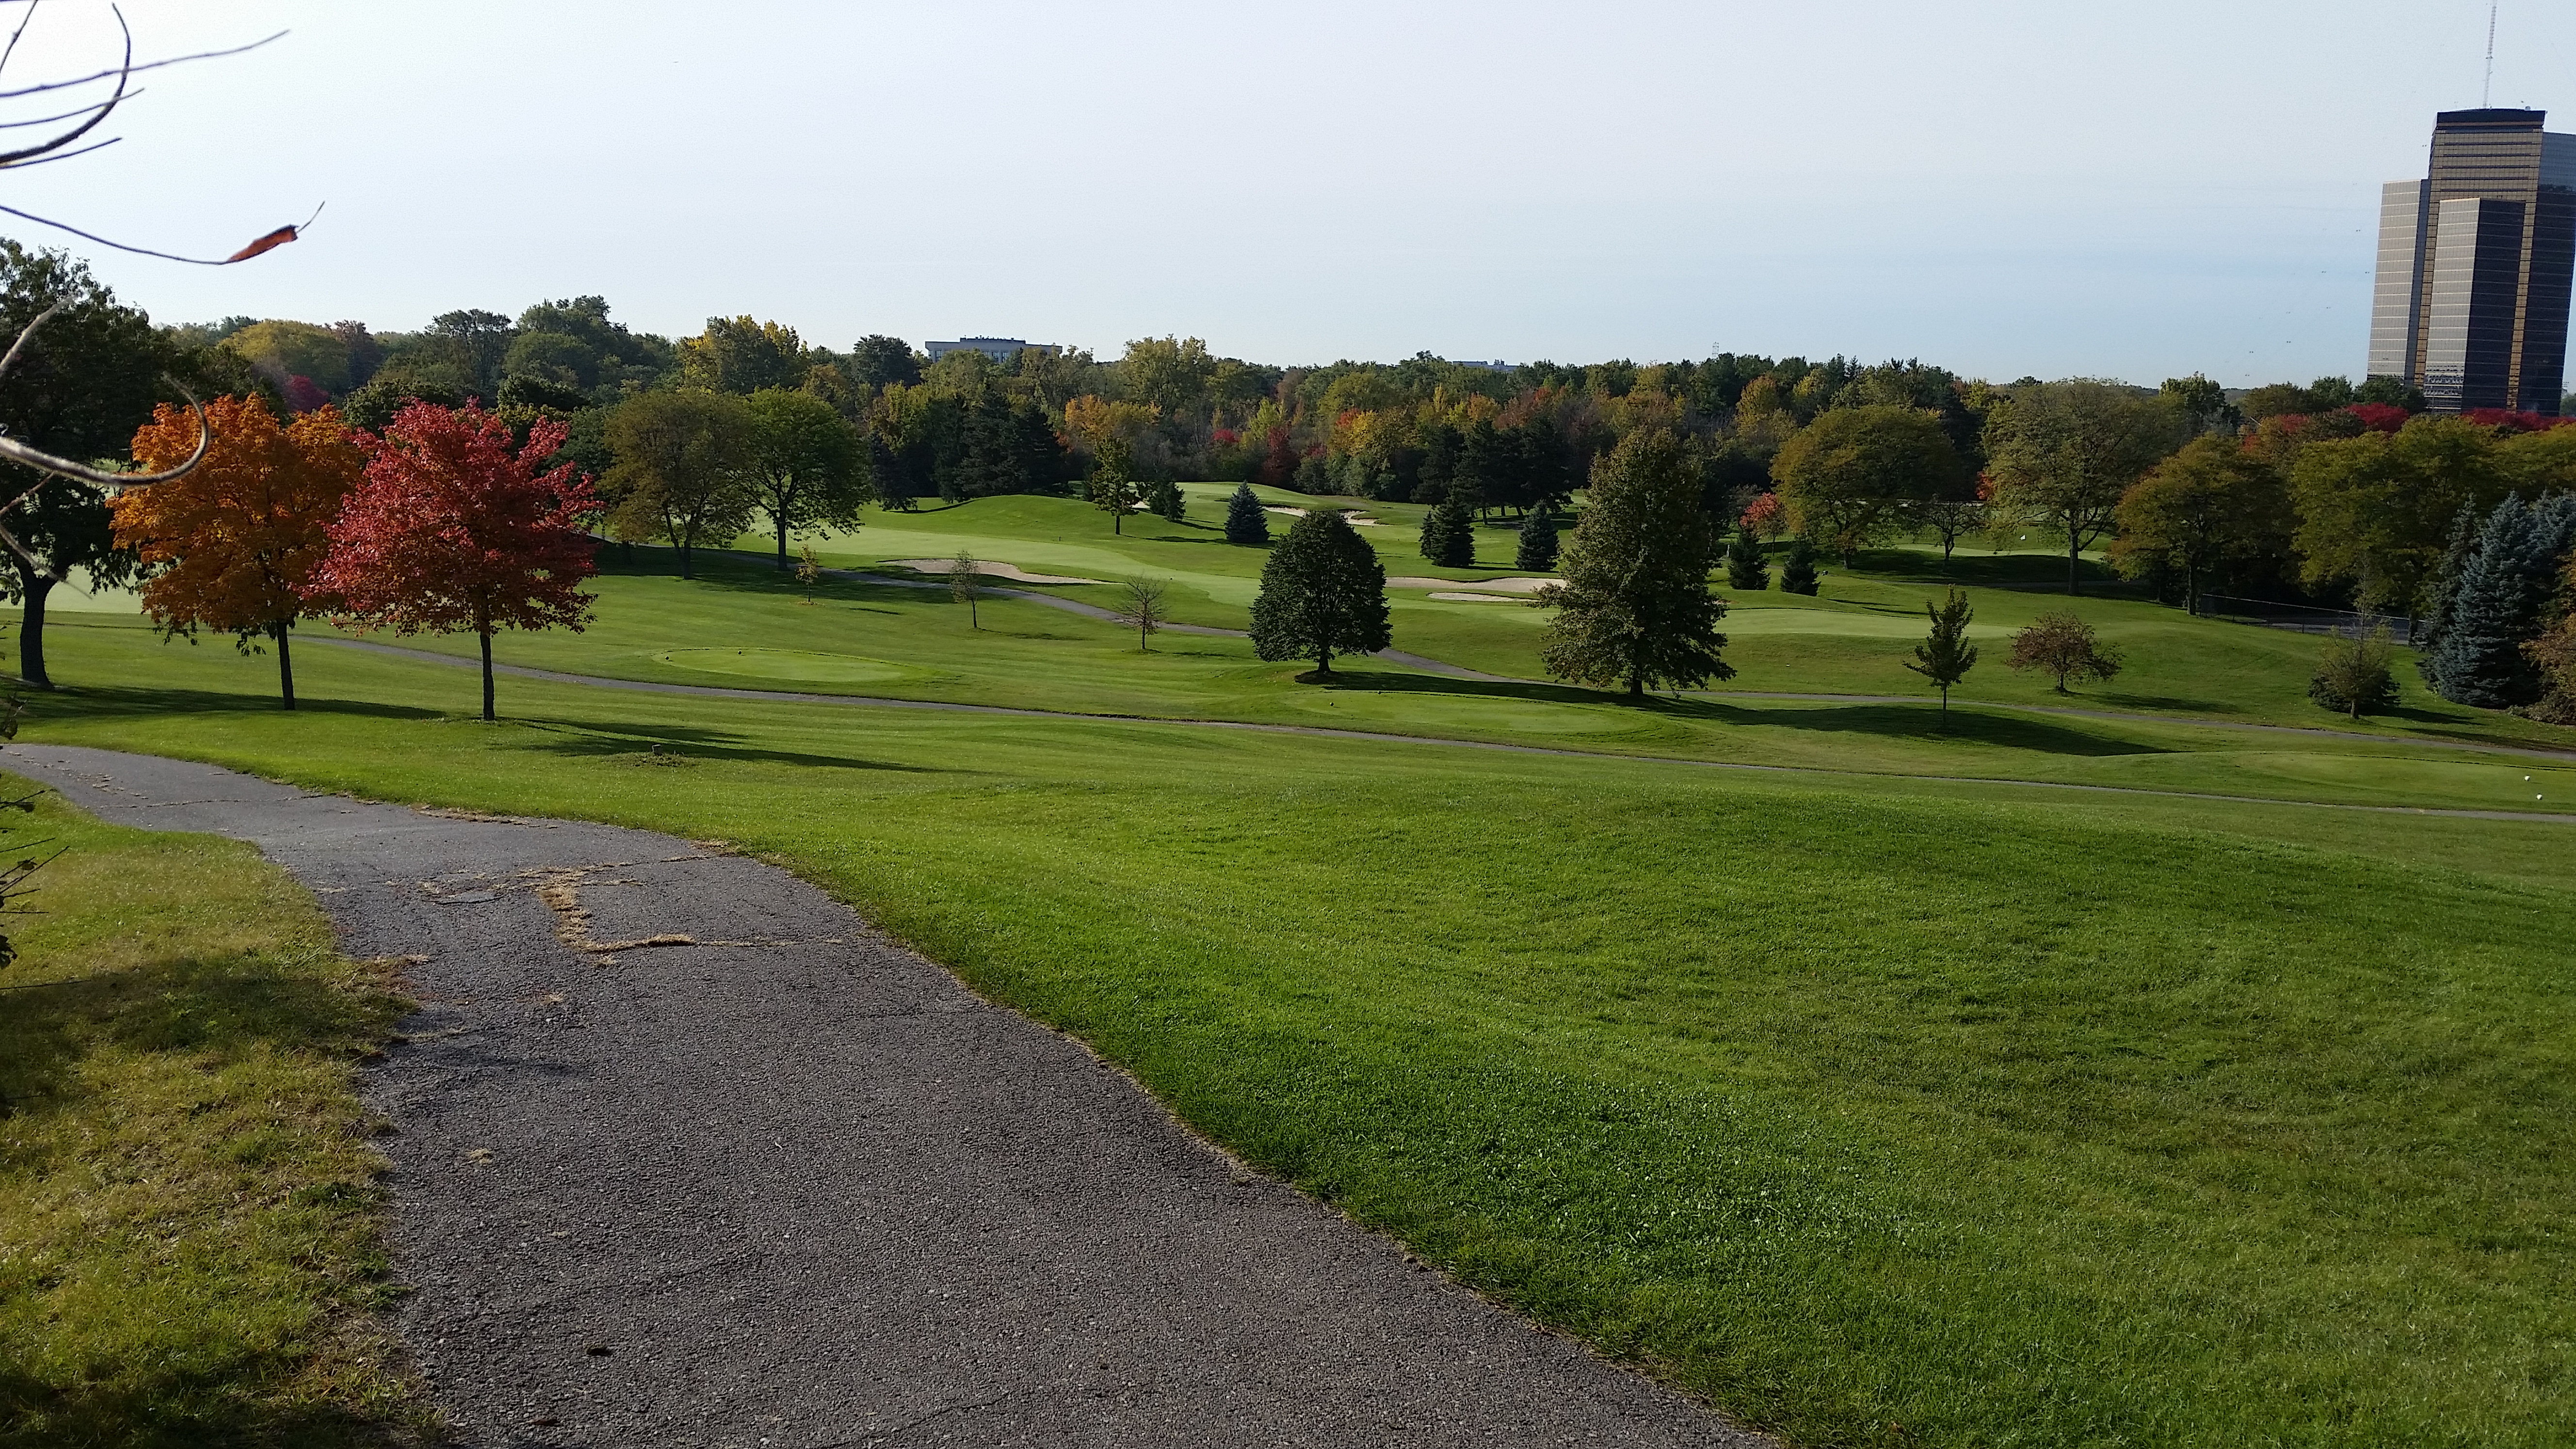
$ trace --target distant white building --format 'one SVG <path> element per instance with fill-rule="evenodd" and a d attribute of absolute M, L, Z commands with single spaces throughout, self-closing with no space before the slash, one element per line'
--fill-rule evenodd
<path fill-rule="evenodd" d="M 1052 356 L 1061 350 L 1058 346 L 1049 344 L 1033 344 L 1021 339 L 985 337 L 966 337 L 951 341 L 929 341 L 924 344 L 925 350 L 934 361 L 952 352 L 967 350 L 979 351 L 996 362 L 1008 362 L 1023 349 L 1033 349 Z"/>
<path fill-rule="evenodd" d="M 1458 360 L 1455 365 L 1483 370 L 1499 372 L 1511 372 L 1516 370 L 1516 365 L 1502 360 Z"/>

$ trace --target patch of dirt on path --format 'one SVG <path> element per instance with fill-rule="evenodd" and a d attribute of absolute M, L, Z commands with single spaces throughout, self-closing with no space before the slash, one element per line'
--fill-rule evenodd
<path fill-rule="evenodd" d="M 1152 1098 L 1078 1044 L 991 1004 L 782 869 L 666 836 L 591 824 L 430 813 L 297 789 L 159 757 L 17 743 L 0 760 L 114 822 L 248 839 L 316 891 L 354 957 L 401 957 L 421 1008 L 361 1081 L 387 1121 L 400 1332 L 467 1445 L 947 1445 L 1768 1446 L 1673 1393 L 1485 1303 L 1286 1186 L 1259 1178 L 1177 1125 Z"/>

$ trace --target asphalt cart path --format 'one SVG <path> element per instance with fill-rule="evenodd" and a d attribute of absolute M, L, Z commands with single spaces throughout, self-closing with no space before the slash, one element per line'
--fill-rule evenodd
<path fill-rule="evenodd" d="M 482 1445 L 1477 1445 L 1761 1445 L 1691 1402 L 1491 1306 L 1289 1188 L 1241 1170 L 1076 1043 L 989 1003 L 788 873 L 705 844 L 593 824 L 435 813 L 308 792 L 197 764 L 78 748 L 13 744 L 0 761 L 112 822 L 245 838 L 315 891 L 356 957 L 411 957 L 404 977 L 421 1006 L 364 1089 L 387 1117 L 401 1332 L 465 1442 Z"/>

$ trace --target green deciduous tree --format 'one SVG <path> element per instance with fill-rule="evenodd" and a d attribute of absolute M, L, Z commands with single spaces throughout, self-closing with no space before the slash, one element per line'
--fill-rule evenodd
<path fill-rule="evenodd" d="M 2055 693 L 2066 694 L 2070 680 L 2106 680 L 2117 674 L 2124 662 L 2117 651 L 2101 643 L 2091 625 L 2071 612 L 2048 613 L 2014 635 L 2008 666 L 2016 670 L 2038 669 L 2053 677 Z"/>
<path fill-rule="evenodd" d="M 1727 606 L 1711 593 L 1707 577 L 1718 555 L 1713 528 L 1700 502 L 1700 482 L 1685 443 L 1669 428 L 1651 427 L 1633 432 L 1594 467 L 1586 506 L 1561 558 L 1564 583 L 1540 588 L 1532 603 L 1556 611 L 1543 630 L 1541 661 L 1552 677 L 1596 685 L 1624 685 L 1631 698 L 1641 697 L 1650 685 L 1694 687 L 1735 675 L 1720 655 L 1727 640 L 1716 628 Z"/>
<path fill-rule="evenodd" d="M 2124 493 L 2182 443 L 2190 426 L 2182 411 L 2161 397 L 2143 397 L 2119 385 L 2082 380 L 2017 386 L 1991 410 L 1984 433 L 1997 502 L 2065 541 L 2070 595 L 2080 591 L 2080 554 L 2115 526 L 2117 505 Z"/>
<path fill-rule="evenodd" d="M 726 545 L 745 529 L 760 500 L 753 483 L 754 433 L 745 401 L 731 395 L 695 389 L 642 394 L 618 406 L 608 422 L 608 442 L 616 461 L 606 478 L 608 495 L 615 500 L 611 524 L 624 539 L 663 538 L 677 550 L 682 578 L 693 578 L 692 549 L 704 540 Z"/>
<path fill-rule="evenodd" d="M 1384 569 L 1375 552 L 1340 512 L 1315 508 L 1297 521 L 1269 554 L 1252 612 L 1252 639 L 1260 659 L 1314 658 L 1318 675 L 1329 676 L 1334 655 L 1373 652 L 1388 647 L 1391 637 Z"/>
<path fill-rule="evenodd" d="M 1966 642 L 1967 630 L 1974 616 L 1967 594 L 1951 587 L 1939 606 L 1926 602 L 1930 625 L 1926 641 L 1914 647 L 1912 660 L 1905 663 L 1906 668 L 1927 678 L 1941 693 L 1941 718 L 1945 728 L 1948 695 L 1979 658 L 1979 648 Z"/>
<path fill-rule="evenodd" d="M 795 388 L 801 383 L 813 359 L 795 329 L 776 322 L 759 322 L 746 315 L 731 318 L 709 317 L 704 333 L 678 343 L 680 370 L 686 383 L 706 390 L 747 395 L 764 388 Z"/>
<path fill-rule="evenodd" d="M 2110 549 L 2112 559 L 2124 577 L 2142 577 L 2163 566 L 2183 574 L 2186 610 L 2195 611 L 2202 581 L 2229 561 L 2279 554 L 2287 549 L 2293 524 L 2287 489 L 2277 470 L 2240 446 L 2233 437 L 2206 433 L 2188 443 L 2123 494 L 2114 512 L 2119 532 Z"/>
<path fill-rule="evenodd" d="M 952 602 L 966 604 L 970 610 L 970 628 L 980 630 L 979 599 L 986 588 L 985 577 L 978 561 L 968 551 L 961 549 L 951 562 L 945 573 Z"/>
<path fill-rule="evenodd" d="M 2363 608 L 2399 613 L 2415 612 L 2436 575 L 2453 523 L 2464 506 L 2486 514 L 2512 486 L 2498 456 L 2491 430 L 2456 417 L 2426 415 L 2411 419 L 2395 434 L 2375 432 L 2299 446 L 2291 470 L 2291 491 L 2298 519 L 2292 539 L 2303 581 L 2312 587 L 2350 586 Z"/>
<path fill-rule="evenodd" d="M 121 457 L 139 428 L 151 421 L 171 351 L 143 313 L 121 305 L 82 263 L 59 251 L 33 251 L 0 239 L 0 335 L 15 337 L 49 307 L 59 307 L 0 378 L 0 425 L 9 436 L 73 460 Z M 53 587 L 78 569 L 94 587 L 121 587 L 136 578 L 137 555 L 116 543 L 104 492 L 87 482 L 42 474 L 13 463 L 0 466 L 0 502 L 24 498 L 0 517 L 0 538 L 9 541 L 0 575 L 0 595 L 23 605 L 19 642 L 20 678 L 32 687 L 51 688 L 44 647 L 47 602 Z"/>
<path fill-rule="evenodd" d="M 1771 472 L 1776 492 L 1796 529 L 1835 549 L 1849 568 L 1861 548 L 1880 537 L 1901 518 L 1905 503 L 1957 493 L 1965 480 L 1965 467 L 1935 414 L 1911 408 L 1881 405 L 1832 409 L 1789 439 L 1774 459 Z"/>
<path fill-rule="evenodd" d="M 779 567 L 789 567 L 788 538 L 791 531 L 813 528 L 850 530 L 859 527 L 860 509 L 869 496 L 869 479 L 860 434 L 829 402 L 805 392 L 766 387 L 751 394 L 743 406 L 749 429 L 748 481 L 757 504 L 772 523 Z"/>

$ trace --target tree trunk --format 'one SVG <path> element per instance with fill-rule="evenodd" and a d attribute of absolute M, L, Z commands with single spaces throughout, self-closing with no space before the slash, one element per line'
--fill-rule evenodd
<path fill-rule="evenodd" d="M 1317 674 L 1327 676 L 1331 674 L 1331 664 L 1332 652 L 1329 648 L 1319 649 L 1317 657 Z"/>
<path fill-rule="evenodd" d="M 692 552 L 690 543 L 685 535 L 677 540 L 680 565 L 680 576 L 684 581 L 692 579 Z"/>
<path fill-rule="evenodd" d="M 482 671 L 482 719 L 487 722 L 495 721 L 494 677 L 492 655 L 492 630 L 487 622 L 478 622 L 477 630 L 480 643 Z"/>
<path fill-rule="evenodd" d="M 787 548 L 787 526 L 782 515 L 774 517 L 776 531 L 778 568 L 785 569 L 789 566 Z"/>
<path fill-rule="evenodd" d="M 22 682 L 31 687 L 50 690 L 54 687 L 46 670 L 43 640 L 46 600 L 54 581 L 28 571 L 22 564 L 20 570 L 24 604 L 20 635 L 20 673 Z"/>
<path fill-rule="evenodd" d="M 1948 685 L 1943 685 L 1940 692 L 1940 729 L 1946 732 L 1946 718 L 1948 694 Z"/>
<path fill-rule="evenodd" d="M 271 625 L 272 638 L 277 646 L 283 709 L 291 711 L 297 707 L 289 648 L 290 621 L 281 621 Z"/>
<path fill-rule="evenodd" d="M 2068 591 L 2071 596 L 2080 595 L 2080 587 L 2078 570 L 2080 557 L 2080 533 L 2071 519 L 2068 524 L 2069 556 Z"/>
<path fill-rule="evenodd" d="M 1629 677 L 1627 693 L 1632 700 L 1642 700 L 1645 694 L 1642 671 L 1632 670 Z"/>

